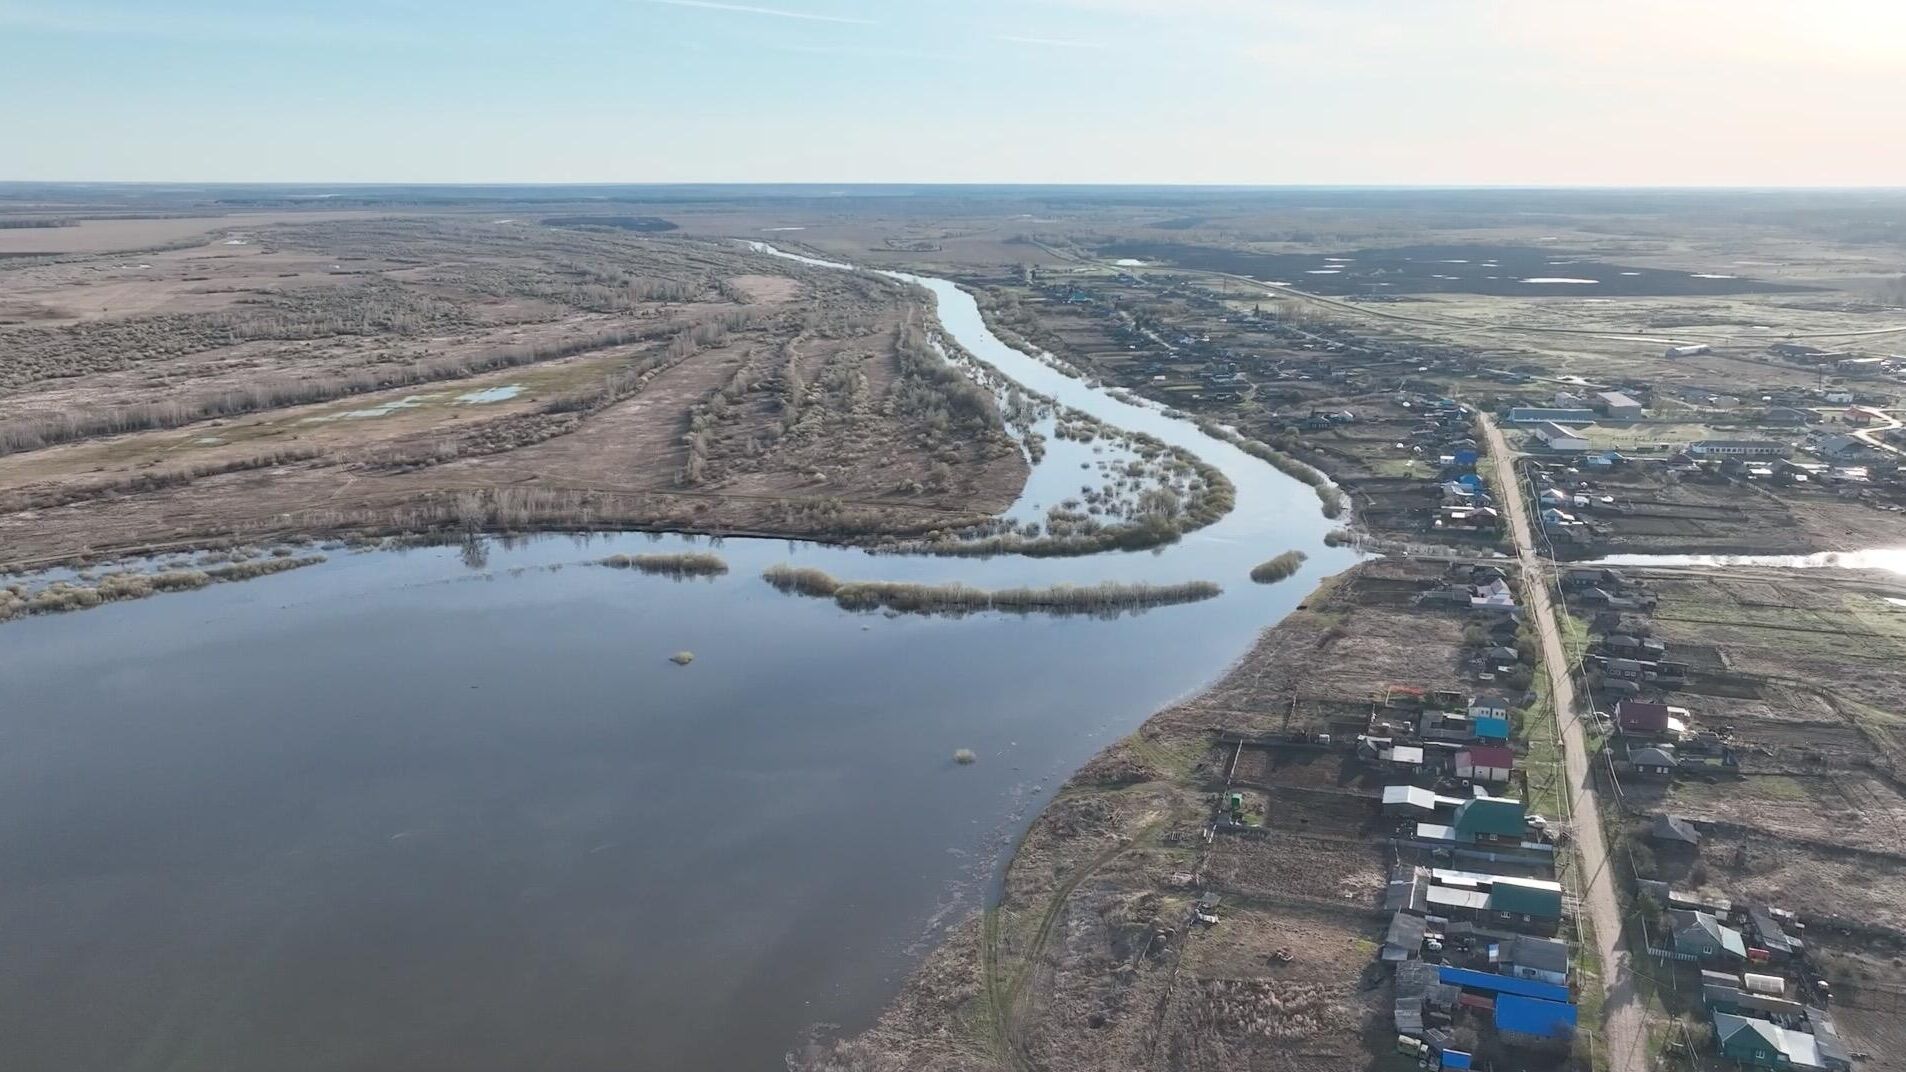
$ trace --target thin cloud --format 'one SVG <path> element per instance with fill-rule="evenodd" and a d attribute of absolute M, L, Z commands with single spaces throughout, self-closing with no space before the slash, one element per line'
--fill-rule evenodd
<path fill-rule="evenodd" d="M 654 4 L 755 15 L 797 20 L 860 25 L 877 25 L 876 20 L 767 7 L 719 2 L 715 0 L 645 0 Z"/>
<path fill-rule="evenodd" d="M 1097 49 L 1106 47 L 1103 42 L 1074 39 L 1065 39 L 1010 35 L 1001 35 L 999 39 L 1006 42 L 1025 45 L 1043 47 L 1087 49 Z"/>

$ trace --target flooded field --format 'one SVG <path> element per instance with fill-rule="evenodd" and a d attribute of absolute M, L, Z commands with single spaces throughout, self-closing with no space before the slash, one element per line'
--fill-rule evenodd
<path fill-rule="evenodd" d="M 1803 291 L 1811 288 L 1734 276 L 1619 265 L 1598 261 L 1593 256 L 1549 247 L 1448 245 L 1356 250 L 1339 255 L 1261 253 L 1182 243 L 1123 241 L 1099 248 L 1099 255 L 1144 263 L 1156 262 L 1197 270 L 1220 271 L 1273 281 L 1305 276 L 1304 289 L 1327 295 L 1475 294 L 1501 296 L 1538 296 L 1561 293 L 1616 297 L 1718 295 Z"/>
<path fill-rule="evenodd" d="M 1059 780 L 1159 707 L 1211 680 L 1351 553 L 1329 547 L 1313 490 L 1154 408 L 1117 400 L 1008 349 L 986 332 L 970 298 L 949 284 L 928 279 L 946 329 L 982 362 L 1095 418 L 1193 450 L 1237 485 L 1236 509 L 1163 550 L 1056 559 L 907 557 L 783 541 L 633 536 L 348 554 L 278 576 L 0 625 L 0 845 L 11 881 L 0 887 L 0 1022 L 12 1063 L 67 1069 L 772 1069 L 814 1024 L 866 1026 L 938 928 L 981 903 L 995 864 Z M 774 590 L 759 575 L 784 562 L 848 579 L 1010 585 L 1218 582 L 1221 597 L 1110 618 L 980 613 L 956 618 L 856 612 Z M 727 574 L 681 580 L 593 564 L 612 554 L 716 552 Z M 1049 453 L 1017 509 L 1030 509 L 1084 478 L 1093 446 L 1074 442 Z M 1290 582 L 1251 584 L 1250 567 L 1291 548 L 1310 556 Z"/>

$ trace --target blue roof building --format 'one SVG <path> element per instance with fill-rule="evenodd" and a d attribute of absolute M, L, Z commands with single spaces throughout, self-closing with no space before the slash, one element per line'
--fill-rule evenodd
<path fill-rule="evenodd" d="M 1483 740 L 1506 741 L 1510 734 L 1510 727 L 1508 718 L 1492 716 L 1483 716 L 1475 718 L 1472 727 L 1476 737 Z"/>
<path fill-rule="evenodd" d="M 1471 969 L 1459 968 L 1445 965 L 1439 968 L 1439 982 L 1474 990 L 1486 991 L 1500 995 L 1520 997 L 1565 1004 L 1569 1001 L 1569 992 L 1566 987 L 1534 980 L 1523 979 Z"/>
<path fill-rule="evenodd" d="M 1506 994 L 1499 997 L 1495 1004 L 1495 1025 L 1500 1032 L 1544 1039 L 1566 1039 L 1572 1035 L 1577 1024 L 1577 1008 L 1569 1003 Z"/>

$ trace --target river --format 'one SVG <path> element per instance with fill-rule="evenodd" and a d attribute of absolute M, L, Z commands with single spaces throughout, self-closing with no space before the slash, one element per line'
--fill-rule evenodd
<path fill-rule="evenodd" d="M 923 558 L 760 538 L 722 541 L 728 576 L 683 582 L 589 565 L 606 554 L 709 546 L 687 536 L 548 537 L 491 546 L 480 564 L 449 548 L 347 553 L 287 574 L 0 626 L 0 1022 L 10 1066 L 80 1070 L 239 1069 L 775 1069 L 812 1024 L 868 1025 L 942 927 L 979 905 L 1000 860 L 1052 790 L 1095 751 L 1212 679 L 1352 552 L 1323 546 L 1328 529 L 1311 489 L 1154 407 L 1121 401 L 1007 347 L 988 332 L 971 297 L 946 281 L 925 279 L 949 336 L 1015 381 L 1103 420 L 1186 448 L 1222 469 L 1238 488 L 1233 513 L 1167 548 L 1069 559 Z M 1115 618 L 856 614 L 769 588 L 758 574 L 779 561 L 820 567 L 842 578 L 1009 584 L 1217 580 L 1222 597 Z M 1054 440 L 1015 511 L 1030 517 L 1074 485 L 1092 446 Z M 1251 565 L 1293 547 L 1312 557 L 1295 579 L 1265 587 L 1245 579 Z"/>

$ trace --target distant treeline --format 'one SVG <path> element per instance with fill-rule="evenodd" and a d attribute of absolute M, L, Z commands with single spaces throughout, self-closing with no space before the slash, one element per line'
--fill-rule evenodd
<path fill-rule="evenodd" d="M 66 228 L 78 226 L 78 221 L 70 218 L 0 218 L 0 230 L 23 229 Z"/>
<path fill-rule="evenodd" d="M 577 229 L 621 230 L 644 233 L 657 233 L 678 230 L 678 225 L 665 219 L 649 216 L 560 216 L 544 218 L 540 221 L 544 226 Z"/>

